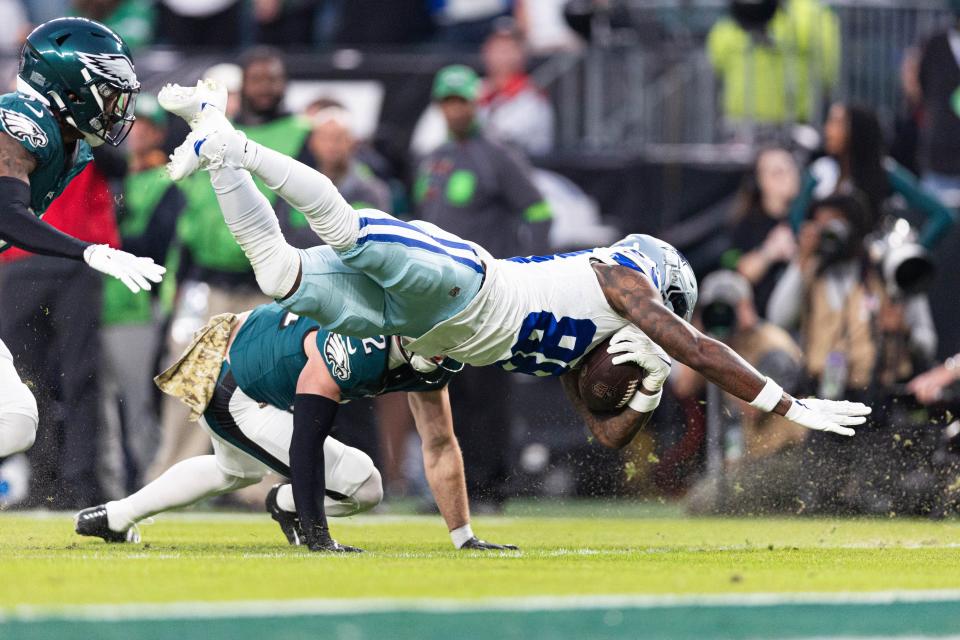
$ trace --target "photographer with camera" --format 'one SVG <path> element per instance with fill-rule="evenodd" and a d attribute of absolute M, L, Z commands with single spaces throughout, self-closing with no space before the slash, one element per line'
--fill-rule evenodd
<path fill-rule="evenodd" d="M 724 450 L 724 468 L 722 473 L 709 475 L 692 488 L 687 499 L 687 508 L 691 513 L 737 515 L 795 512 L 801 477 L 801 450 L 807 431 L 775 414 L 763 413 L 724 392 L 720 396 L 722 409 L 707 418 L 722 423 L 709 426 L 708 431 L 719 432 L 719 444 Z M 709 335 L 726 343 L 764 374 L 781 381 L 787 389 L 794 390 L 801 377 L 801 352 L 787 332 L 759 317 L 754 306 L 752 287 L 744 276 L 734 271 L 721 270 L 710 274 L 701 283 L 699 301 L 694 322 Z M 682 399 L 701 395 L 706 383 L 703 376 L 677 362 L 670 382 L 674 394 Z"/>
<path fill-rule="evenodd" d="M 932 193 L 921 186 L 914 175 L 886 154 L 882 127 L 875 111 L 867 107 L 839 102 L 832 105 L 823 128 L 823 149 L 826 154 L 813 162 L 804 173 L 800 192 L 791 205 L 789 215 L 792 227 L 798 231 L 814 200 L 837 194 L 857 194 L 866 208 L 869 232 L 875 230 L 882 219 L 891 196 L 898 195 L 909 209 L 925 217 L 918 242 L 929 250 L 945 238 L 955 222 L 955 213 Z"/>
<path fill-rule="evenodd" d="M 828 397 L 865 401 L 874 406 L 873 429 L 863 429 L 855 444 L 846 444 L 818 435 L 810 438 L 811 472 L 825 477 L 822 484 L 811 483 L 805 500 L 808 510 L 888 513 L 901 503 L 902 491 L 897 485 L 904 475 L 897 443 L 911 439 L 900 435 L 910 429 L 908 416 L 897 407 L 902 384 L 932 358 L 936 348 L 936 334 L 924 288 L 932 275 L 932 266 L 924 249 L 914 242 L 905 222 L 899 221 L 885 232 L 868 237 L 872 224 L 866 205 L 855 195 L 834 195 L 814 203 L 798 237 L 798 253 L 774 290 L 768 308 L 768 319 L 784 328 L 800 330 L 808 392 Z M 868 458 L 871 465 L 858 464 Z"/>

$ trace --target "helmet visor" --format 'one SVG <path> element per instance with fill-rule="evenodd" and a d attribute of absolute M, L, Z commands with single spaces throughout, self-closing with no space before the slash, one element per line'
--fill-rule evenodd
<path fill-rule="evenodd" d="M 102 113 L 100 117 L 91 120 L 90 125 L 94 130 L 94 134 L 113 146 L 119 145 L 129 133 L 135 120 L 135 111 L 136 101 L 139 94 L 139 87 L 131 89 L 121 89 L 104 82 L 95 84 L 92 89 L 102 106 Z"/>

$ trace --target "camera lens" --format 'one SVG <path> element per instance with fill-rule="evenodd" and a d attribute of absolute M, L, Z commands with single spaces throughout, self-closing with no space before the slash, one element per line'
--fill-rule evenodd
<path fill-rule="evenodd" d="M 706 306 L 702 312 L 702 319 L 705 331 L 709 334 L 715 337 L 725 337 L 731 333 L 736 321 L 736 314 L 733 306 L 724 302 L 715 302 Z"/>

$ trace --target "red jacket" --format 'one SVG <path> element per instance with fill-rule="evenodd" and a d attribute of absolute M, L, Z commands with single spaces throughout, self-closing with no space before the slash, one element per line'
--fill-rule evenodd
<path fill-rule="evenodd" d="M 114 200 L 106 179 L 92 162 L 85 169 L 72 180 L 61 195 L 54 200 L 45 213 L 43 220 L 60 230 L 81 240 L 97 244 L 107 244 L 118 248 L 120 239 L 116 221 Z M 12 262 L 33 255 L 18 248 L 14 247 L 0 254 L 0 262 Z"/>

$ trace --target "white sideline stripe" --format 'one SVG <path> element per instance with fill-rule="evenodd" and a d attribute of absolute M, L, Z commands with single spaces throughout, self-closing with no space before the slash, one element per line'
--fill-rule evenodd
<path fill-rule="evenodd" d="M 721 607 L 764 607 L 784 605 L 821 605 L 826 606 L 937 603 L 960 603 L 960 590 L 897 590 L 860 593 L 852 592 L 822 593 L 770 593 L 675 595 L 652 596 L 648 595 L 546 596 L 468 600 L 417 598 L 365 598 L 343 599 L 259 600 L 250 601 L 147 603 L 50 607 L 21 605 L 0 612 L 0 622 L 57 619 L 108 621 L 164 619 L 193 619 L 235 617 L 277 617 L 307 615 L 333 615 L 394 612 L 403 611 L 431 613 L 513 612 L 616 609 L 650 609 L 704 606 Z"/>

